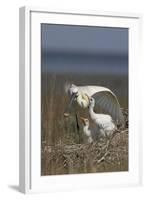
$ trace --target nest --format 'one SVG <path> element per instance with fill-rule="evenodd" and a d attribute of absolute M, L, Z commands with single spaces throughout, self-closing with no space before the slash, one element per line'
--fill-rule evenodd
<path fill-rule="evenodd" d="M 125 130 L 117 130 L 109 139 L 105 138 L 99 141 L 96 141 L 90 144 L 73 144 L 71 145 L 59 144 L 51 146 L 47 146 L 46 143 L 42 144 L 42 150 L 41 154 L 42 164 L 42 175 L 68 174 L 87 173 L 103 172 L 124 171 L 128 171 L 128 130 L 126 127 Z"/>

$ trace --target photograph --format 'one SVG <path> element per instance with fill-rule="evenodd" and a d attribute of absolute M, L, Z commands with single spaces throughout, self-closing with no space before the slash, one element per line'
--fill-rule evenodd
<path fill-rule="evenodd" d="M 41 43 L 40 51 L 41 55 L 41 137 L 41 176 L 54 175 L 62 175 L 71 174 L 121 172 L 129 170 L 129 158 L 128 121 L 129 96 L 128 89 L 128 59 L 129 29 L 120 27 L 93 26 L 77 25 L 53 24 L 41 23 L 40 29 L 41 35 L 40 39 Z"/>

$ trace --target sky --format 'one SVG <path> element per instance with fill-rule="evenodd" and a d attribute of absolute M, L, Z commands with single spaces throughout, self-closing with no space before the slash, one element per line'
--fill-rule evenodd
<path fill-rule="evenodd" d="M 120 74 L 118 73 L 127 74 L 128 72 L 128 29 L 124 28 L 100 27 L 83 26 L 65 25 L 45 24 L 41 24 L 41 60 L 42 72 L 66 73 L 70 72 L 75 73 L 109 73 Z"/>

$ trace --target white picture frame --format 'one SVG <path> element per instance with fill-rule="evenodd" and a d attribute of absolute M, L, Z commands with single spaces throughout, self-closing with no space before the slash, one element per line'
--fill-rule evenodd
<path fill-rule="evenodd" d="M 49 9 L 43 8 L 24 7 L 20 9 L 20 85 L 20 158 L 19 156 L 20 172 L 19 177 L 20 181 L 20 185 L 19 187 L 21 192 L 26 193 L 69 190 L 76 189 L 96 189 L 102 187 L 132 186 L 141 184 L 142 178 L 142 158 L 141 154 L 142 148 L 142 141 L 139 122 L 139 110 L 138 103 L 139 99 L 136 95 L 140 87 L 136 82 L 139 68 L 139 60 L 141 36 L 141 20 L 142 16 L 139 14 L 123 13 L 80 11 L 79 12 L 73 11 L 50 11 Z M 127 172 L 85 174 L 75 175 L 47 176 L 41 177 L 40 172 L 40 103 L 40 23 L 68 24 L 77 25 L 86 25 L 114 27 L 124 27 L 129 28 L 129 122 L 130 120 L 129 135 L 129 171 Z"/>

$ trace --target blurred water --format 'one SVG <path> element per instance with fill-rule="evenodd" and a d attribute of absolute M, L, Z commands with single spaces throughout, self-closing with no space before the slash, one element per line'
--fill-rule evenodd
<path fill-rule="evenodd" d="M 104 73 L 128 75 L 128 29 L 124 28 L 101 27 L 85 26 L 62 25 L 48 24 L 41 24 L 41 60 L 42 72 L 63 73 L 93 73 L 98 73 L 96 74 Z"/>
<path fill-rule="evenodd" d="M 95 73 L 99 74 L 101 73 L 119 75 L 119 74 L 123 75 L 127 75 L 128 73 L 128 57 L 124 55 L 113 55 L 107 54 L 109 55 L 103 54 L 83 54 L 80 52 L 77 53 L 75 52 L 70 53 L 66 52 L 48 52 L 42 54 L 42 72 L 63 73 L 87 73 L 91 74 Z"/>

